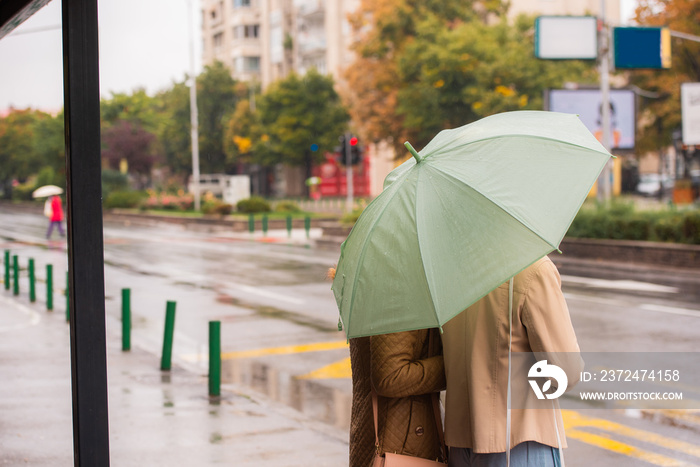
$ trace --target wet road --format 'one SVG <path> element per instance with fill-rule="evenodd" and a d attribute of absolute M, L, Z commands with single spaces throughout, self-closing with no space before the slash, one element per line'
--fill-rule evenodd
<path fill-rule="evenodd" d="M 177 301 L 174 353 L 176 363 L 201 373 L 206 370 L 208 320 L 221 320 L 225 380 L 244 383 L 341 429 L 349 425 L 350 384 L 348 354 L 343 334 L 337 330 L 337 312 L 325 271 L 337 260 L 337 252 L 318 249 L 302 238 L 290 245 L 285 232 L 270 232 L 270 239 L 253 241 L 249 235 L 226 232 L 206 232 L 165 224 L 148 226 L 105 224 L 105 286 L 108 335 L 120 336 L 121 288 L 131 288 L 132 314 L 132 345 L 160 355 L 166 300 Z M 565 292 L 581 348 L 585 352 L 697 352 L 700 322 L 700 288 L 696 277 L 636 270 L 628 271 L 567 262 L 565 257 L 553 258 L 560 268 Z M 566 422 L 570 448 L 566 451 L 568 465 L 700 465 L 700 412 L 648 411 L 617 409 L 582 409 L 567 412 Z M 30 257 L 36 259 L 38 280 L 42 281 L 45 264 L 54 265 L 55 290 L 63 289 L 66 266 L 65 241 L 45 241 L 45 220 L 40 214 L 9 213 L 0 209 L 0 246 L 19 256 L 23 268 Z M 61 313 L 65 305 L 60 298 L 54 298 L 56 311 Z M 42 284 L 37 286 L 39 301 L 43 300 Z M 698 387 L 688 389 L 699 400 Z"/>

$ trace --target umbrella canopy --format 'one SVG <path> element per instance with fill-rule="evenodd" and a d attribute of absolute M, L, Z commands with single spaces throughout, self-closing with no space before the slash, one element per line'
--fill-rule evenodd
<path fill-rule="evenodd" d="M 343 244 L 332 289 L 340 312 L 340 318 L 348 338 L 440 326 L 517 273 L 558 247 L 569 226 L 605 164 L 611 156 L 575 115 L 540 111 L 519 111 L 494 115 L 456 129 L 442 131 L 418 154 L 407 144 L 414 157 L 387 175 L 384 191 L 367 206 Z"/>
<path fill-rule="evenodd" d="M 36 189 L 32 193 L 32 197 L 35 198 L 50 197 L 48 196 L 58 195 L 63 193 L 63 189 L 57 186 L 53 185 L 46 185 Z"/>

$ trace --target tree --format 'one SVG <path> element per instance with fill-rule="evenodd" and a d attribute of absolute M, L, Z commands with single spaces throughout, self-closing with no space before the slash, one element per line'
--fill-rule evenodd
<path fill-rule="evenodd" d="M 103 127 L 107 127 L 119 121 L 129 121 L 138 124 L 138 126 L 150 132 L 156 132 L 163 118 L 157 106 L 157 99 L 148 95 L 144 89 L 137 89 L 132 94 L 118 93 L 112 93 L 111 98 L 101 100 L 100 107 L 101 118 Z"/>
<path fill-rule="evenodd" d="M 659 94 L 658 98 L 642 99 L 641 115 L 642 128 L 637 138 L 636 147 L 638 152 L 650 151 L 672 144 L 672 132 L 681 127 L 680 82 L 700 82 L 700 43 L 678 38 L 672 38 L 672 66 L 670 70 L 638 70 L 630 73 L 630 82 L 647 91 Z M 700 36 L 700 0 L 639 0 L 635 18 L 636 22 L 644 26 L 665 26 L 675 31 Z"/>
<path fill-rule="evenodd" d="M 155 135 L 143 129 L 136 123 L 125 120 L 119 120 L 103 132 L 102 139 L 105 147 L 102 152 L 111 169 L 118 170 L 122 161 L 126 161 L 128 165 L 128 171 L 133 174 L 139 175 L 138 179 L 142 189 L 150 181 L 152 168 L 158 157 L 154 150 Z"/>
<path fill-rule="evenodd" d="M 262 142 L 264 132 L 261 125 L 259 113 L 253 110 L 249 100 L 243 100 L 238 103 L 234 112 L 230 116 L 225 126 L 224 141 L 224 150 L 226 154 L 226 162 L 228 166 L 233 166 L 239 163 L 255 163 L 265 165 L 265 151 Z"/>
<path fill-rule="evenodd" d="M 164 118 L 158 128 L 157 133 L 167 167 L 175 174 L 179 174 L 185 182 L 192 171 L 191 133 L 189 95 L 189 88 L 185 82 L 174 83 L 172 88 L 161 92 L 156 97 L 158 109 Z"/>
<path fill-rule="evenodd" d="M 463 22 L 447 28 L 441 26 L 438 18 L 428 18 L 418 24 L 416 37 L 405 49 L 400 58 L 399 75 L 403 85 L 398 93 L 396 112 L 403 117 L 404 131 L 417 147 L 423 147 L 439 130 L 457 127 L 496 113 L 517 110 L 538 110 L 543 108 L 543 94 L 546 89 L 560 87 L 567 81 L 595 81 L 595 70 L 592 65 L 579 61 L 564 61 L 540 60 L 534 57 L 534 46 L 531 32 L 534 25 L 534 18 L 520 15 L 511 26 L 504 16 L 498 24 L 488 25 L 478 21 Z"/>
<path fill-rule="evenodd" d="M 11 109 L 10 113 L 0 120 L 0 182 L 3 188 L 4 196 L 7 200 L 11 198 L 13 180 L 22 181 L 39 170 L 41 163 L 34 145 L 34 131 L 37 121 L 45 117 L 44 113 L 29 109 L 23 110 Z"/>
<path fill-rule="evenodd" d="M 260 117 L 265 133 L 260 139 L 265 139 L 266 154 L 270 155 L 269 163 L 283 163 L 293 166 L 305 166 L 306 179 L 311 176 L 312 163 L 321 161 L 325 152 L 332 151 L 338 143 L 338 137 L 345 131 L 349 116 L 334 88 L 332 77 L 321 75 L 313 68 L 302 77 L 292 73 L 285 79 L 272 84 L 261 98 L 259 106 Z M 311 151 L 311 144 L 317 144 L 319 149 L 315 153 Z"/>
<path fill-rule="evenodd" d="M 241 95 L 245 93 L 231 77 L 230 72 L 222 63 L 218 62 L 206 67 L 197 78 L 197 104 L 198 110 L 200 169 L 201 173 L 231 172 L 232 168 L 228 163 L 224 146 L 224 131 L 225 123 L 233 111 Z M 167 165 L 175 173 L 187 178 L 192 172 L 192 163 L 189 85 L 185 81 L 174 84 L 172 88 L 162 92 L 156 96 L 156 105 L 163 118 L 159 125 L 157 133 Z"/>
<path fill-rule="evenodd" d="M 224 125 L 229 116 L 234 110 L 239 99 L 237 92 L 236 82 L 231 76 L 230 71 L 220 61 L 206 67 L 204 71 L 197 79 L 198 88 L 199 142 L 201 171 L 204 173 L 227 172 L 226 157 L 223 145 L 224 141 Z"/>
<path fill-rule="evenodd" d="M 349 94 L 350 111 L 363 136 L 372 140 L 385 139 L 392 142 L 397 154 L 404 154 L 403 142 L 408 139 L 417 147 L 424 145 L 440 130 L 463 125 L 487 115 L 508 110 L 527 109 L 541 109 L 543 92 L 548 87 L 560 87 L 566 80 L 595 82 L 595 71 L 590 63 L 536 60 L 533 53 L 533 18 L 521 16 L 511 25 L 507 20 L 507 2 L 496 0 L 481 2 L 394 0 L 370 1 L 362 1 L 359 12 L 351 17 L 353 28 L 359 38 L 354 47 L 358 59 L 344 72 L 351 90 Z"/>
<path fill-rule="evenodd" d="M 399 103 L 398 95 L 403 86 L 399 70 L 399 65 L 403 51 L 416 37 L 418 25 L 422 18 L 431 18 L 439 29 L 461 22 L 476 19 L 476 11 L 481 11 L 484 16 L 489 12 L 499 13 L 502 8 L 500 1 L 479 2 L 458 0 L 362 0 L 358 9 L 349 18 L 356 40 L 352 47 L 357 59 L 343 72 L 349 88 L 344 94 L 354 123 L 363 139 L 370 141 L 392 140 L 396 149 L 400 149 L 406 137 L 403 118 L 397 110 Z M 475 3 L 479 3 L 481 10 L 475 9 Z"/>
<path fill-rule="evenodd" d="M 46 115 L 37 120 L 34 126 L 34 134 L 33 145 L 40 163 L 43 168 L 38 172 L 44 176 L 38 178 L 37 183 L 38 186 L 48 184 L 52 184 L 65 187 L 66 183 L 65 170 L 65 145 L 64 118 L 63 111 L 56 116 Z"/>

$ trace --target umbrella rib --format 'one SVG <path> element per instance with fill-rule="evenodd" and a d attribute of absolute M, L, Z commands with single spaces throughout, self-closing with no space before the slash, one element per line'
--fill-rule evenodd
<path fill-rule="evenodd" d="M 503 206 L 499 203 L 476 188 L 470 185 L 467 186 L 482 196 L 509 216 L 521 223 L 521 224 L 555 250 L 561 252 L 558 247 L 545 238 L 528 223 L 519 217 L 510 212 Z M 464 183 L 464 181 L 457 178 L 441 169 L 441 168 L 431 164 L 431 167 L 445 176 L 460 183 Z"/>
<path fill-rule="evenodd" d="M 386 205 L 397 195 L 398 191 L 397 187 L 404 183 L 405 178 L 392 184 L 394 191 L 386 202 L 384 208 L 379 216 L 375 218 L 373 223 L 370 228 L 368 234 L 366 235 L 362 244 L 360 257 L 357 264 L 356 271 L 354 275 L 352 287 L 352 293 L 350 298 L 349 309 L 347 320 L 348 325 L 350 327 L 351 317 L 354 307 L 355 294 L 357 290 L 357 282 L 359 278 L 359 274 L 357 272 L 362 268 L 367 250 L 365 247 L 371 236 L 379 221 L 384 215 L 386 211 Z"/>
<path fill-rule="evenodd" d="M 439 328 L 442 334 L 442 327 L 433 298 L 433 294 L 431 288 L 430 282 L 425 271 L 425 264 L 423 260 L 423 256 L 422 245 L 420 241 L 420 232 L 418 228 L 416 228 L 416 240 L 418 245 L 418 249 L 420 257 L 420 264 L 423 265 L 423 274 L 426 282 L 427 288 L 430 298 L 430 302 L 432 305 L 432 310 Z M 421 225 L 418 221 L 418 201 L 416 198 L 416 202 L 414 208 L 414 216 L 416 219 L 416 226 Z M 418 184 L 423 173 L 421 170 L 418 174 L 416 183 Z"/>

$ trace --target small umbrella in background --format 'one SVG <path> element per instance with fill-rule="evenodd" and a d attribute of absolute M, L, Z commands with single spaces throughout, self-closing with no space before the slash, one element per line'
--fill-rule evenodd
<path fill-rule="evenodd" d="M 367 206 L 343 245 L 332 288 L 339 309 L 341 322 L 348 338 L 435 327 L 439 327 L 495 288 L 551 251 L 555 251 L 610 155 L 575 115 L 540 111 L 518 111 L 494 115 L 456 129 L 442 131 L 419 153 L 406 143 L 413 157 L 387 175 L 384 191 Z"/>
<path fill-rule="evenodd" d="M 36 189 L 32 193 L 32 198 L 41 198 L 53 196 L 62 194 L 64 190 L 60 187 L 53 185 L 46 185 Z"/>

